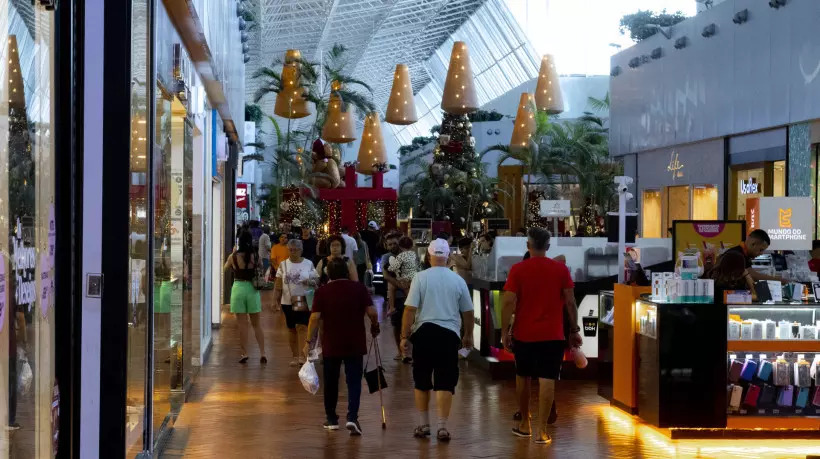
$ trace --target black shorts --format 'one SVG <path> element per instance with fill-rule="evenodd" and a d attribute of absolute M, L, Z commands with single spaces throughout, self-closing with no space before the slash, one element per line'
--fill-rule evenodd
<path fill-rule="evenodd" d="M 404 306 L 405 297 L 395 298 L 395 310 L 390 317 L 390 319 L 392 326 L 400 328 L 402 325 L 402 321 L 404 310 L 405 304 Z"/>
<path fill-rule="evenodd" d="M 285 316 L 286 323 L 287 329 L 295 329 L 297 325 L 303 325 L 307 326 L 309 322 L 310 316 L 310 311 L 294 311 L 291 305 L 282 304 L 282 310 Z"/>
<path fill-rule="evenodd" d="M 558 380 L 560 375 L 566 345 L 566 341 L 561 340 L 532 342 L 523 342 L 515 340 L 513 344 L 513 348 L 516 366 L 516 375 L 523 377 L 529 377 Z"/>
<path fill-rule="evenodd" d="M 455 332 L 431 323 L 425 323 L 409 338 L 413 345 L 413 375 L 416 389 L 422 391 L 447 391 L 454 393 L 459 378 L 458 357 L 458 352 L 461 347 L 461 340 Z"/>

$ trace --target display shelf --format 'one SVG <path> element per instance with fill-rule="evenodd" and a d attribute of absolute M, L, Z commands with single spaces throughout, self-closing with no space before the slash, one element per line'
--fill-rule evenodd
<path fill-rule="evenodd" d="M 637 333 L 644 336 L 655 339 L 657 336 L 657 305 L 648 301 L 640 300 L 635 303 L 636 312 L 635 315 Z"/>
<path fill-rule="evenodd" d="M 729 340 L 727 346 L 728 351 L 734 351 L 739 352 L 753 349 L 755 353 L 760 352 L 780 353 L 785 352 L 820 352 L 820 340 L 776 340 Z"/>

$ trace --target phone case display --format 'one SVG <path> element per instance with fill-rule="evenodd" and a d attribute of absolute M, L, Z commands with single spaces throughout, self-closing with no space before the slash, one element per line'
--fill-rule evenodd
<path fill-rule="evenodd" d="M 769 384 L 764 383 L 762 391 L 758 402 L 760 407 L 771 407 L 775 404 L 777 392 L 777 389 L 773 386 Z"/>
<path fill-rule="evenodd" d="M 731 415 L 774 416 L 820 416 L 820 391 L 818 385 L 817 373 L 812 377 L 811 370 L 814 361 L 820 362 L 820 354 L 810 355 L 788 352 L 777 355 L 769 355 L 757 353 L 730 354 L 728 362 L 728 402 L 727 413 Z"/>
<path fill-rule="evenodd" d="M 777 402 L 778 406 L 784 408 L 791 407 L 793 403 L 794 390 L 794 386 L 788 385 L 781 388 L 780 389 Z"/>
<path fill-rule="evenodd" d="M 614 327 L 614 292 L 610 291 L 601 291 L 599 294 L 599 314 L 600 322 Z"/>
<path fill-rule="evenodd" d="M 812 405 L 817 408 L 820 408 L 820 386 L 814 388 L 814 395 L 812 401 Z"/>
<path fill-rule="evenodd" d="M 652 273 L 652 301 L 671 303 L 710 303 L 714 302 L 714 281 L 710 279 L 697 279 L 696 273 L 698 269 L 696 265 L 692 268 L 688 268 L 678 272 Z M 681 263 L 681 258 L 679 258 L 677 263 Z"/>
<path fill-rule="evenodd" d="M 766 360 L 761 360 L 757 375 L 758 379 L 764 381 L 768 381 L 771 376 L 773 367 L 771 362 Z"/>
<path fill-rule="evenodd" d="M 731 385 L 730 388 L 729 407 L 735 410 L 739 409 L 742 397 L 743 389 L 740 385 Z"/>
<path fill-rule="evenodd" d="M 806 360 L 802 359 L 794 364 L 794 381 L 797 386 L 802 387 L 811 387 L 810 364 Z"/>
<path fill-rule="evenodd" d="M 779 359 L 775 362 L 773 371 L 774 377 L 774 384 L 777 386 L 784 386 L 788 385 L 791 381 L 789 371 L 789 365 L 787 361 L 783 359 Z"/>
<path fill-rule="evenodd" d="M 729 341 L 746 340 L 793 340 L 820 341 L 820 304 L 814 303 L 795 304 L 787 303 L 770 304 L 728 305 L 728 337 Z M 810 347 L 805 351 L 812 351 Z"/>
<path fill-rule="evenodd" d="M 729 381 L 734 383 L 739 382 L 742 371 L 743 363 L 738 360 L 732 360 L 730 364 L 729 375 Z"/>
<path fill-rule="evenodd" d="M 758 400 L 761 392 L 761 388 L 757 385 L 751 384 L 746 392 L 746 395 L 744 399 L 744 405 L 751 407 L 756 407 L 758 404 Z"/>
<path fill-rule="evenodd" d="M 806 387 L 799 388 L 795 402 L 795 406 L 799 408 L 806 408 L 808 400 L 809 393 L 809 389 L 810 388 Z"/>
<path fill-rule="evenodd" d="M 756 373 L 758 363 L 754 360 L 749 359 L 744 362 L 741 372 L 740 379 L 747 381 L 752 381 Z"/>

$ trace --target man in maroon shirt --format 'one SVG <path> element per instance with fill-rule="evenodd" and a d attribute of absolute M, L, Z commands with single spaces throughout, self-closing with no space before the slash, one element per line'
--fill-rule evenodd
<path fill-rule="evenodd" d="M 315 294 L 309 323 L 305 355 L 317 333 L 320 319 L 322 320 L 322 347 L 324 374 L 324 401 L 327 419 L 324 425 L 325 430 L 339 430 L 336 408 L 341 365 L 344 363 L 346 381 L 348 389 L 348 410 L 346 427 L 352 435 L 361 435 L 362 431 L 358 418 L 363 373 L 362 356 L 367 353 L 366 340 L 366 332 L 363 319 L 365 315 L 370 319 L 371 333 L 374 338 L 379 334 L 378 314 L 364 284 L 349 280 L 347 262 L 341 258 L 335 258 L 328 262 L 327 269 L 330 282 L 319 289 Z"/>
<path fill-rule="evenodd" d="M 519 437 L 532 437 L 529 412 L 529 402 L 531 378 L 539 378 L 539 430 L 535 438 L 535 443 L 546 444 L 552 441 L 547 433 L 548 415 L 554 400 L 555 382 L 559 378 L 566 342 L 564 334 L 564 311 L 566 310 L 570 324 L 577 324 L 577 308 L 574 297 L 574 285 L 568 269 L 564 264 L 546 257 L 550 236 L 547 230 L 540 228 L 530 228 L 527 243 L 530 258 L 511 267 L 504 289 L 502 320 L 502 330 L 507 330 L 514 312 L 515 320 L 511 336 L 504 334 L 504 347 L 515 353 L 517 386 L 521 417 L 520 423 L 512 432 Z M 581 346 L 580 327 L 573 325 L 569 336 L 570 346 Z"/>

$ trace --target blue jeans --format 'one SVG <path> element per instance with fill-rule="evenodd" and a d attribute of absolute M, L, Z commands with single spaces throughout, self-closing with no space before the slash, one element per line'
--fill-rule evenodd
<path fill-rule="evenodd" d="M 341 366 L 344 362 L 346 383 L 348 388 L 348 409 L 347 418 L 349 422 L 357 421 L 360 402 L 363 373 L 363 367 L 362 356 L 352 356 L 350 357 L 325 357 L 323 361 L 324 381 L 324 403 L 328 422 L 334 424 L 338 422 L 338 417 L 336 413 L 336 407 L 338 399 L 339 381 Z"/>

